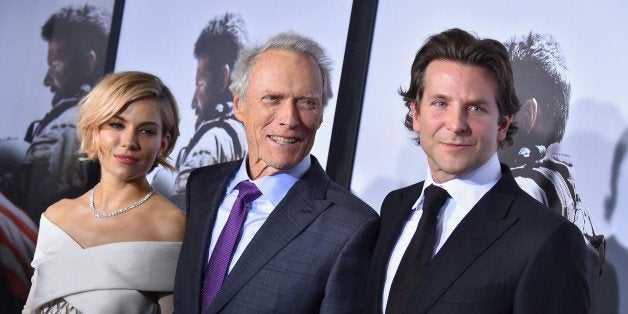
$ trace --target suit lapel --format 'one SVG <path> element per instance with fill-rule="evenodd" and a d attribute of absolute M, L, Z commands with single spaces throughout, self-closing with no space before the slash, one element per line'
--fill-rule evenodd
<path fill-rule="evenodd" d="M 223 308 L 253 276 L 257 273 L 290 242 L 312 223 L 331 203 L 325 199 L 327 188 L 330 182 L 324 171 L 313 156 L 312 164 L 309 170 L 299 179 L 273 211 L 246 248 L 234 267 L 225 280 L 221 289 L 209 309 L 210 313 L 216 312 Z"/>
<path fill-rule="evenodd" d="M 390 257 L 405 223 L 411 212 L 411 208 L 418 198 L 422 189 L 423 182 L 405 188 L 396 195 L 392 195 L 390 201 L 383 203 L 381 211 L 382 217 L 380 231 L 374 250 L 369 279 L 369 284 L 367 290 L 368 296 L 367 301 L 373 305 L 365 307 L 372 309 L 375 314 L 381 309 L 382 303 L 382 290 L 385 284 L 387 268 Z"/>
<path fill-rule="evenodd" d="M 200 309 L 200 303 L 205 270 L 208 260 L 208 251 L 218 208 L 224 198 L 226 187 L 233 174 L 237 169 L 242 161 L 239 161 L 211 167 L 199 173 L 199 178 L 195 178 L 197 183 L 190 186 L 190 190 L 186 192 L 190 198 L 188 201 L 188 225 L 189 230 L 198 230 L 198 232 L 193 240 L 201 243 L 196 246 L 202 248 L 201 250 L 193 250 L 192 254 L 197 254 L 191 260 L 197 261 L 196 270 L 192 282 L 198 285 L 198 289 L 191 289 L 195 293 L 194 298 L 197 302 L 198 309 Z"/>
<path fill-rule="evenodd" d="M 518 192 L 517 185 L 509 171 L 505 172 L 502 166 L 502 177 L 494 187 L 486 193 L 454 230 L 441 249 L 433 259 L 426 273 L 417 286 L 405 311 L 425 313 L 468 267 L 479 256 L 491 245 L 496 241 L 516 222 L 517 218 L 508 216 L 508 212 Z"/>

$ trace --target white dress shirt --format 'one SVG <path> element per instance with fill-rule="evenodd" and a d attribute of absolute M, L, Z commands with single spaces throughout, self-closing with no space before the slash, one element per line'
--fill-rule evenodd
<path fill-rule="evenodd" d="M 259 230 L 271 213 L 293 186 L 309 168 L 311 164 L 311 160 L 309 156 L 294 167 L 288 170 L 282 171 L 272 175 L 262 177 L 255 180 L 251 180 L 247 171 L 247 162 L 248 156 L 245 156 L 240 167 L 227 186 L 226 195 L 219 208 L 214 226 L 209 250 L 208 259 L 210 258 L 219 236 L 227 221 L 232 208 L 239 192 L 237 186 L 241 181 L 248 180 L 254 183 L 263 194 L 252 202 L 240 233 L 240 238 L 236 246 L 228 271 L 230 272 L 254 236 Z"/>
<path fill-rule="evenodd" d="M 435 183 L 428 167 L 426 177 L 421 194 L 412 207 L 412 213 L 406 222 L 391 255 L 388 263 L 382 301 L 382 308 L 385 313 L 391 285 L 402 258 L 416 230 L 421 217 L 425 188 L 432 184 L 445 189 L 451 197 L 446 202 L 438 218 L 435 250 L 432 256 L 436 255 L 457 226 L 476 204 L 497 182 L 501 177 L 501 167 L 496 154 L 479 168 L 467 174 L 440 184 Z"/>

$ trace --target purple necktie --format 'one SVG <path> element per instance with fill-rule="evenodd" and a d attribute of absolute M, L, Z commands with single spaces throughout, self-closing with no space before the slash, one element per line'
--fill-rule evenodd
<path fill-rule="evenodd" d="M 247 181 L 243 181 L 239 183 L 239 192 L 227 221 L 216 243 L 207 266 L 205 270 L 203 286 L 202 305 L 202 312 L 206 311 L 218 293 L 226 276 L 235 246 L 239 234 L 247 214 L 247 206 L 262 194 L 253 182 Z"/>

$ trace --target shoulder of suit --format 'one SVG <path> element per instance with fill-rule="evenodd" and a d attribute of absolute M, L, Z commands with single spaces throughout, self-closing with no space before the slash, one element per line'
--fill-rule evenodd
<path fill-rule="evenodd" d="M 391 192 L 404 193 L 413 192 L 417 190 L 423 186 L 424 182 L 425 181 L 421 181 L 411 185 L 395 190 Z"/>
<path fill-rule="evenodd" d="M 539 229 L 553 228 L 555 225 L 563 223 L 572 224 L 569 220 L 557 212 L 540 202 L 521 189 L 517 194 L 512 203 L 509 215 L 517 216 L 521 221 L 532 226 Z"/>
<path fill-rule="evenodd" d="M 404 187 L 394 190 L 388 193 L 384 200 L 398 197 L 402 197 L 406 195 L 413 194 L 417 194 L 417 198 L 419 189 L 421 189 L 424 183 L 424 181 L 422 181 L 417 183 Z"/>
<path fill-rule="evenodd" d="M 341 207 L 346 208 L 353 212 L 363 215 L 367 217 L 378 217 L 376 211 L 370 206 L 358 197 L 352 193 L 348 190 L 344 188 L 332 181 L 328 187 L 327 195 L 327 199 L 336 205 Z"/>
<path fill-rule="evenodd" d="M 239 160 L 221 163 L 205 166 L 200 167 L 193 170 L 190 174 L 188 181 L 192 181 L 198 177 L 203 177 L 208 175 L 212 175 L 216 173 L 223 172 L 227 171 L 232 172 L 237 170 L 242 161 L 240 158 Z"/>

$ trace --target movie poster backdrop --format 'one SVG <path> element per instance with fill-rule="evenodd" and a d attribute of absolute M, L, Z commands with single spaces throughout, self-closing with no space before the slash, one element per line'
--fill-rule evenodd
<path fill-rule="evenodd" d="M 351 185 L 351 190 L 377 210 L 387 192 L 421 180 L 426 172 L 425 154 L 411 141 L 412 135 L 402 126 L 406 110 L 397 89 L 407 87 L 412 59 L 427 36 L 452 27 L 461 27 L 483 37 L 493 37 L 506 44 L 514 55 L 525 56 L 526 50 L 542 61 L 524 62 L 519 73 L 515 64 L 518 95 L 529 118 L 518 117 L 522 129 L 516 145 L 500 154 L 502 160 L 510 165 L 523 188 L 576 223 L 585 234 L 606 236 L 606 258 L 593 313 L 628 313 L 628 208 L 626 204 L 628 164 L 625 160 L 628 137 L 628 107 L 623 96 L 624 73 L 628 73 L 628 59 L 623 55 L 628 45 L 628 24 L 624 16 L 628 6 L 617 0 L 575 5 L 569 1 L 506 3 L 494 0 L 472 3 L 455 0 L 432 2 L 401 0 L 379 4 Z M 88 4 L 99 9 L 89 16 L 100 21 L 111 21 L 114 0 L 68 0 L 46 1 L 4 1 L 0 6 L 0 36 L 6 44 L 0 46 L 0 65 L 5 74 L 0 89 L 5 104 L 0 107 L 0 250 L 0 309 L 20 309 L 27 294 L 31 271 L 29 266 L 36 240 L 38 217 L 49 203 L 84 192 L 89 186 L 90 172 L 73 164 L 74 134 L 71 118 L 77 96 L 91 89 L 92 83 L 106 71 L 102 66 L 88 75 L 76 68 L 66 89 L 59 81 L 58 67 L 67 51 L 42 37 L 42 28 L 52 15 L 71 5 L 80 8 Z M 182 134 L 170 158 L 180 170 L 172 174 L 159 167 L 151 175 L 152 184 L 177 204 L 187 171 L 201 165 L 243 156 L 241 128 L 230 119 L 231 104 L 226 98 L 204 103 L 203 73 L 220 66 L 194 47 L 204 29 L 215 30 L 221 25 L 233 31 L 240 45 L 262 42 L 276 32 L 293 30 L 312 37 L 324 46 L 334 61 L 333 86 L 337 96 L 352 1 L 297 2 L 284 0 L 262 4 L 252 1 L 192 1 L 176 2 L 162 0 L 149 2 L 126 1 L 115 71 L 138 70 L 157 74 L 172 90 L 180 106 Z M 328 153 L 329 147 L 336 103 L 334 97 L 328 106 L 312 152 L 326 166 Z M 210 135 L 228 152 L 218 157 L 203 144 Z M 543 76 L 546 82 L 528 78 Z M 555 86 L 546 93 L 540 87 Z M 101 23 L 108 34 L 110 25 Z M 565 109 L 553 111 L 563 103 Z"/>
<path fill-rule="evenodd" d="M 225 35 L 246 46 L 263 42 L 276 32 L 295 31 L 319 41 L 333 61 L 332 83 L 334 95 L 337 95 L 352 5 L 351 1 L 320 0 L 314 5 L 284 0 L 260 4 L 249 1 L 187 1 L 182 3 L 169 1 L 152 1 L 150 7 L 141 2 L 126 2 L 115 71 L 132 70 L 142 70 L 156 74 L 171 88 L 178 102 L 182 119 L 180 125 L 181 135 L 171 156 L 171 161 L 177 164 L 177 172 L 172 172 L 160 167 L 151 174 L 153 186 L 182 209 L 184 205 L 183 197 L 187 176 L 191 170 L 197 167 L 241 158 L 246 152 L 246 141 L 243 127 L 233 116 L 232 96 L 223 84 L 214 88 L 222 97 L 209 97 L 204 90 L 211 89 L 204 77 L 231 70 L 233 59 L 230 49 L 224 48 L 233 45 L 234 40 L 218 36 Z M 336 103 L 335 96 L 329 102 L 312 151 L 322 165 L 326 165 Z M 205 40 L 212 43 L 206 49 L 202 47 Z M 208 39 L 203 36 L 216 38 Z"/>
<path fill-rule="evenodd" d="M 28 293 L 32 269 L 29 265 L 34 252 L 39 218 L 48 206 L 63 198 L 80 196 L 96 182 L 98 175 L 97 164 L 80 162 L 77 154 L 78 142 L 76 126 L 77 103 L 107 71 L 106 65 L 115 0 L 61 1 L 27 1 L 5 1 L 0 4 L 0 36 L 4 44 L 0 46 L 0 66 L 4 73 L 0 87 L 3 103 L 0 109 L 0 293 L 0 310 L 12 313 L 20 311 Z"/>

